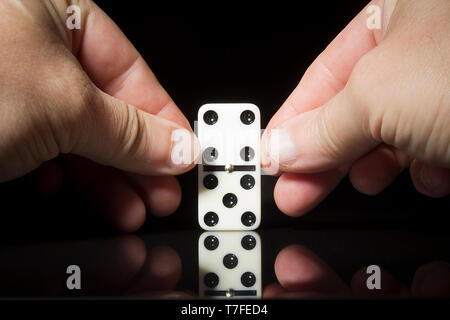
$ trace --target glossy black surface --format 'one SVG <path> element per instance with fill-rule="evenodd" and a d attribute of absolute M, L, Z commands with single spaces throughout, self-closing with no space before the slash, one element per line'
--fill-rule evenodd
<path fill-rule="evenodd" d="M 201 230 L 186 230 L 182 231 L 140 233 L 133 235 L 110 236 L 79 239 L 67 239 L 54 242 L 38 240 L 28 244 L 14 244 L 2 245 L 0 251 L 0 296 L 5 297 L 15 296 L 20 297 L 29 296 L 44 297 L 67 296 L 139 296 L 152 297 L 161 293 L 158 289 L 161 280 L 171 290 L 184 292 L 195 297 L 198 287 L 198 268 L 197 245 Z M 308 249 L 322 260 L 348 284 L 354 273 L 359 269 L 370 264 L 377 264 L 386 269 L 405 284 L 409 285 L 417 268 L 426 263 L 437 260 L 450 261 L 450 243 L 447 231 L 421 231 L 378 229 L 344 229 L 278 228 L 276 229 L 261 230 L 263 287 L 275 282 L 274 264 L 277 253 L 286 246 L 296 244 Z M 82 271 L 82 290 L 69 291 L 64 284 L 67 278 L 66 267 L 73 264 L 79 265 Z M 160 274 L 154 273 L 154 266 L 164 267 L 166 273 Z M 171 257 L 176 256 L 175 263 L 166 257 L 169 251 Z M 215 283 L 215 277 L 210 277 L 207 283 Z"/>

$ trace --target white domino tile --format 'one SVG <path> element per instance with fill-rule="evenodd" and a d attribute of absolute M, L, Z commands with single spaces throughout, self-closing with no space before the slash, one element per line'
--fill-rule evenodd
<path fill-rule="evenodd" d="M 199 109 L 198 116 L 197 132 L 202 150 L 202 160 L 198 167 L 198 221 L 201 227 L 206 230 L 254 230 L 259 226 L 261 219 L 261 187 L 260 164 L 260 113 L 257 105 L 245 103 L 233 103 L 231 104 L 205 104 Z M 247 190 L 241 186 L 241 179 L 246 179 L 247 185 L 254 185 Z M 222 171 L 205 171 L 215 169 L 211 166 L 217 166 Z M 205 186 L 205 179 L 209 181 L 210 189 Z M 253 171 L 240 171 L 251 167 Z M 226 194 L 232 194 L 236 197 L 230 196 L 226 199 Z M 234 168 L 225 172 L 223 168 Z M 217 186 L 210 188 L 216 182 Z M 213 147 L 216 152 L 211 152 Z M 229 206 L 224 205 L 224 200 Z"/>

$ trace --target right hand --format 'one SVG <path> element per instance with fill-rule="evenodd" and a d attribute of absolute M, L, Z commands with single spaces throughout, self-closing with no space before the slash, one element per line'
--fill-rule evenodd
<path fill-rule="evenodd" d="M 280 210 L 291 216 L 299 216 L 313 208 L 330 192 L 347 173 L 353 186 L 362 193 L 373 195 L 379 193 L 393 181 L 398 173 L 410 165 L 411 177 L 418 191 L 428 196 L 441 197 L 450 194 L 450 118 L 449 63 L 450 43 L 449 2 L 444 0 L 429 1 L 417 0 L 373 0 L 370 4 L 382 8 L 382 28 L 371 30 L 366 27 L 366 10 L 361 11 L 315 60 L 305 73 L 299 84 L 270 121 L 262 138 L 262 164 L 277 168 L 282 174 L 275 187 L 274 198 Z"/>

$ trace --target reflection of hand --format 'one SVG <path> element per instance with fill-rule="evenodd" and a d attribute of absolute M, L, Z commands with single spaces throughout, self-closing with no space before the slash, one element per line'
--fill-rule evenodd
<path fill-rule="evenodd" d="M 411 159 L 410 173 L 416 189 L 426 195 L 437 197 L 450 194 L 450 128 L 448 124 L 450 117 L 449 77 L 450 73 L 448 59 L 450 50 L 449 25 L 449 4 L 447 0 L 430 1 L 410 0 L 376 0 L 371 2 L 382 7 L 383 29 L 370 30 L 365 26 L 369 15 L 363 9 L 317 58 L 308 69 L 296 88 L 270 121 L 262 138 L 262 164 L 280 170 L 282 174 L 275 187 L 274 198 L 280 210 L 289 215 L 296 216 L 303 214 L 319 203 L 337 184 L 348 173 L 351 182 L 356 189 L 365 194 L 377 194 L 392 182 L 398 173 L 408 166 Z"/>
<path fill-rule="evenodd" d="M 366 296 L 395 297 L 405 297 L 409 296 L 418 297 L 441 296 L 450 296 L 450 264 L 443 262 L 435 262 L 422 266 L 416 271 L 410 289 L 387 271 L 381 269 L 381 290 L 368 290 L 365 282 L 369 276 L 364 268 L 357 271 L 353 277 L 350 285 L 346 284 L 331 268 L 312 252 L 300 245 L 292 245 L 283 249 L 278 255 L 275 262 L 275 274 L 280 284 L 269 284 L 264 290 L 263 294 L 265 298 L 288 297 L 340 297 L 351 296 L 362 297 Z"/>
<path fill-rule="evenodd" d="M 68 1 L 63 0 L 47 1 L 0 1 L 1 18 L 0 57 L 0 182 L 11 180 L 24 175 L 40 167 L 35 173 L 38 184 L 51 193 L 61 186 L 63 168 L 100 207 L 108 213 L 107 217 L 120 231 L 133 231 L 141 226 L 145 218 L 146 207 L 152 212 L 159 215 L 166 215 L 176 210 L 181 198 L 180 186 L 172 175 L 183 173 L 193 167 L 194 154 L 189 162 L 187 158 L 179 165 L 172 162 L 172 132 L 180 130 L 197 143 L 188 121 L 156 79 L 144 60 L 119 29 L 102 10 L 89 0 L 83 0 L 78 3 L 81 10 L 81 30 L 69 30 L 66 26 Z M 60 153 L 70 153 L 90 160 L 88 161 L 72 156 L 54 161 Z"/>
<path fill-rule="evenodd" d="M 96 296 L 180 296 L 184 294 L 172 292 L 181 277 L 181 261 L 177 253 L 169 247 L 163 246 L 154 247 L 147 251 L 145 243 L 137 236 L 131 235 L 109 239 L 62 244 L 35 245 L 11 247 L 0 251 L 0 296 Z M 74 264 L 81 268 L 81 290 L 67 290 L 66 285 L 66 280 L 69 275 L 65 273 L 67 267 Z"/>
<path fill-rule="evenodd" d="M 179 291 L 174 291 L 174 289 L 180 279 L 182 266 L 181 259 L 176 251 L 169 247 L 163 246 L 152 248 L 147 254 L 146 260 L 141 268 L 129 285 L 127 290 L 123 294 L 127 296 L 152 297 L 164 297 L 166 298 L 187 297 L 191 294 Z"/>

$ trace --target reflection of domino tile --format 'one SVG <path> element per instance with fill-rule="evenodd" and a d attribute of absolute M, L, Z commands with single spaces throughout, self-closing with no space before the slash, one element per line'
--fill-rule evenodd
<path fill-rule="evenodd" d="M 252 231 L 233 231 L 213 232 L 205 232 L 200 236 L 198 244 L 199 278 L 199 296 L 205 298 L 236 298 L 240 299 L 253 298 L 260 298 L 262 290 L 261 253 L 261 240 L 258 234 Z"/>

